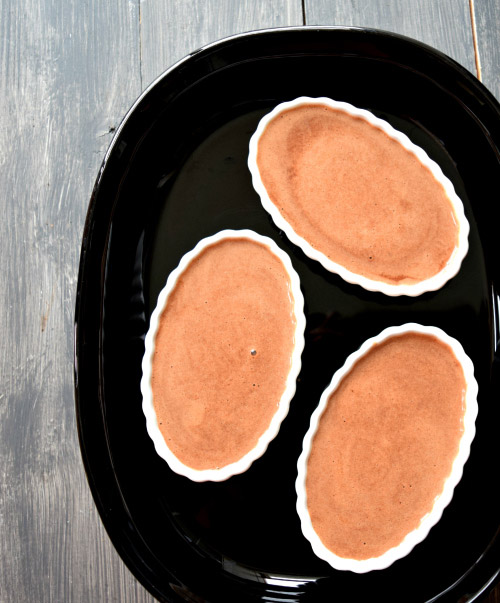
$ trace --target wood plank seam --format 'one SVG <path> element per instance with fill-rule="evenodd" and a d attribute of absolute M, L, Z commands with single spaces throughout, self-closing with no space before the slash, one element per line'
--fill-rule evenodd
<path fill-rule="evenodd" d="M 138 0 L 138 15 L 139 37 L 139 77 L 140 87 L 141 93 L 144 89 L 143 82 L 143 55 L 142 32 L 142 0 Z"/>
<path fill-rule="evenodd" d="M 474 0 L 469 0 L 469 5 L 470 11 L 472 32 L 474 53 L 476 68 L 477 76 L 480 81 L 482 81 L 481 65 L 478 45 L 477 38 L 477 32 L 475 14 L 475 9 Z"/>

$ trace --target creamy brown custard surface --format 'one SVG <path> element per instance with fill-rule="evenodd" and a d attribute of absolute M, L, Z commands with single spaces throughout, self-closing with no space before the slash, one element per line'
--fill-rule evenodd
<path fill-rule="evenodd" d="M 441 271 L 458 245 L 458 227 L 452 205 L 442 185 L 416 156 L 380 129 L 363 119 L 324 105 L 307 104 L 286 110 L 269 122 L 258 142 L 257 163 L 261 178 L 271 201 L 296 233 L 332 261 L 365 278 L 392 284 L 412 284 L 429 278 Z"/>
<path fill-rule="evenodd" d="M 441 494 L 445 481 L 450 474 L 463 430 L 464 402 L 466 383 L 462 368 L 450 347 L 431 335 L 411 333 L 393 337 L 375 346 L 357 362 L 330 397 L 313 440 L 307 467 L 306 487 L 308 512 L 314 529 L 325 546 L 339 557 L 362 560 L 379 556 L 400 543 L 407 534 L 419 526 L 421 520 L 432 508 L 436 497 Z"/>
<path fill-rule="evenodd" d="M 285 388 L 294 344 L 295 321 L 289 275 L 280 259 L 265 245 L 246 238 L 230 238 L 218 242 L 206 248 L 193 260 L 182 274 L 170 295 L 161 317 L 155 342 L 151 383 L 158 424 L 167 445 L 179 460 L 189 467 L 200 470 L 220 468 L 240 459 L 256 445 L 258 439 L 268 428 Z"/>

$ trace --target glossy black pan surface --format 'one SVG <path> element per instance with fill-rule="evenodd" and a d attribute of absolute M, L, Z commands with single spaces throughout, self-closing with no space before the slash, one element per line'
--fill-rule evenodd
<path fill-rule="evenodd" d="M 498 470 L 500 459 L 500 418 L 497 296 L 499 273 L 495 220 L 500 179 L 500 108 L 494 99 L 470 73 L 437 51 L 409 39 L 380 31 L 351 28 L 292 28 L 236 36 L 198 51 L 164 74 L 140 98 L 121 125 L 106 156 L 91 199 L 82 247 L 76 313 L 75 384 L 77 417 L 83 459 L 96 504 L 115 547 L 134 574 L 161 601 L 367 601 L 378 595 L 386 601 L 463 601 L 481 597 L 500 571 Z M 479 387 L 477 434 L 462 479 L 440 522 L 411 554 L 384 571 L 361 575 L 335 571 L 316 557 L 302 535 L 295 509 L 296 463 L 311 414 L 333 373 L 360 344 L 386 327 L 409 321 L 438 326 L 461 342 L 474 363 Z M 222 483 L 196 484 L 171 472 L 155 452 L 145 428 L 139 388 L 144 339 L 157 296 L 171 270 L 199 240 L 224 228 L 250 228 L 273 239 L 289 254 L 300 277 L 306 305 L 306 344 L 297 392 L 277 439 L 247 473 Z M 457 277 L 440 290 L 415 298 L 389 298 L 348 284 L 310 260 L 275 227 L 252 188 L 246 163 L 249 140 L 261 116 L 280 102 L 302 96 L 328 96 L 372 111 L 405 133 L 439 163 L 462 199 L 471 225 L 470 250 Z"/>

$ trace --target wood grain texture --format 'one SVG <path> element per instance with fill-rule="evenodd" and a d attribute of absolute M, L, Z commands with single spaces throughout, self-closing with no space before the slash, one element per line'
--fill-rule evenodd
<path fill-rule="evenodd" d="M 481 67 L 481 79 L 483 83 L 500 102 L 500 2 L 497 0 L 471 0 L 471 4 L 473 12 L 476 27 L 477 47 L 478 60 Z"/>
<path fill-rule="evenodd" d="M 116 556 L 100 522 L 85 477 L 77 439 L 72 375 L 74 301 L 81 239 L 88 201 L 97 172 L 117 122 L 140 91 L 138 5 L 130 2 L 52 2 L 0 0 L 0 273 L 2 277 L 0 296 L 1 367 L 0 416 L 1 473 L 0 484 L 0 602 L 126 601 L 141 590 Z"/>
<path fill-rule="evenodd" d="M 372 0 L 368 2 L 361 0 L 334 2 L 330 0 L 305 0 L 306 24 L 338 25 L 372 27 L 405 35 L 425 43 L 445 53 L 460 63 L 470 71 L 476 75 L 469 5 L 469 0 Z"/>
<path fill-rule="evenodd" d="M 174 63 L 204 45 L 230 35 L 258 29 L 302 25 L 303 21 L 301 0 L 261 0 L 257 2 L 250 0 L 186 0 L 166 2 L 161 0 L 144 0 L 141 4 L 141 39 L 142 79 L 145 86 Z"/>

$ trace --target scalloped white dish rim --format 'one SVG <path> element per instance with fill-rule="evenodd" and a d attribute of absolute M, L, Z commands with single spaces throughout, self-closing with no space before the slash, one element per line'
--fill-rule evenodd
<path fill-rule="evenodd" d="M 282 422 L 288 414 L 290 403 L 296 392 L 296 381 L 301 369 L 301 356 L 305 343 L 304 335 L 305 329 L 304 300 L 300 285 L 300 280 L 288 255 L 271 239 L 248 229 L 236 230 L 226 229 L 199 241 L 196 246 L 182 257 L 178 266 L 169 274 L 166 284 L 159 294 L 157 304 L 151 316 L 149 328 L 145 340 L 145 350 L 142 362 L 141 392 L 143 397 L 142 407 L 146 420 L 147 432 L 153 441 L 157 454 L 165 460 L 173 471 L 196 482 L 211 481 L 224 481 L 232 476 L 245 472 L 251 464 L 265 453 L 269 444 L 278 434 Z M 290 289 L 293 305 L 293 314 L 296 322 L 290 368 L 283 393 L 277 405 L 277 409 L 266 431 L 261 434 L 256 445 L 237 461 L 219 468 L 199 470 L 184 464 L 169 448 L 159 428 L 153 401 L 151 381 L 155 342 L 161 316 L 179 279 L 193 261 L 207 248 L 227 239 L 249 239 L 267 247 L 271 253 L 280 259 L 290 280 Z"/>
<path fill-rule="evenodd" d="M 401 326 L 385 328 L 380 334 L 365 341 L 359 349 L 348 357 L 345 363 L 334 375 L 331 382 L 322 394 L 319 404 L 311 416 L 310 426 L 303 440 L 303 448 L 297 464 L 298 473 L 296 483 L 297 502 L 296 507 L 300 519 L 302 532 L 311 545 L 315 554 L 338 570 L 346 570 L 359 573 L 385 569 L 398 560 L 408 555 L 414 547 L 425 539 L 432 527 L 438 523 L 444 510 L 452 500 L 454 490 L 463 475 L 464 466 L 470 454 L 471 445 L 475 435 L 475 423 L 478 412 L 477 396 L 478 387 L 474 374 L 474 367 L 459 341 L 449 336 L 440 328 L 412 323 L 407 323 Z M 444 484 L 442 493 L 436 497 L 432 509 L 422 519 L 418 527 L 407 534 L 400 544 L 389 549 L 380 556 L 361 560 L 346 558 L 337 555 L 325 546 L 314 529 L 307 508 L 306 480 L 307 476 L 307 465 L 313 441 L 323 413 L 327 406 L 330 398 L 344 378 L 354 367 L 358 361 L 377 344 L 404 333 L 421 333 L 434 336 L 449 346 L 462 367 L 466 383 L 465 406 L 463 421 L 463 430 L 457 455 L 454 460 L 450 474 Z"/>
<path fill-rule="evenodd" d="M 429 291 L 434 291 L 439 289 L 459 272 L 463 260 L 467 254 L 469 246 L 468 237 L 470 228 L 464 212 L 463 203 L 456 193 L 453 184 L 444 174 L 440 166 L 420 147 L 411 142 L 407 135 L 397 130 L 386 121 L 377 117 L 368 110 L 359 108 L 349 103 L 324 97 L 313 98 L 302 96 L 290 101 L 280 103 L 270 112 L 263 116 L 250 140 L 249 146 L 248 167 L 251 173 L 253 187 L 258 194 L 264 208 L 271 216 L 277 227 L 281 229 L 294 244 L 300 247 L 308 257 L 319 262 L 327 271 L 337 274 L 348 283 L 358 285 L 369 291 L 380 292 L 388 296 L 404 296 L 414 297 Z M 393 284 L 368 278 L 352 271 L 328 258 L 323 252 L 313 247 L 311 243 L 298 234 L 271 200 L 261 177 L 257 162 L 258 143 L 268 124 L 281 113 L 296 107 L 310 104 L 327 106 L 365 120 L 376 128 L 380 129 L 414 155 L 423 165 L 429 169 L 436 180 L 443 186 L 454 212 L 458 228 L 458 239 L 457 244 L 447 263 L 440 272 L 427 279 L 409 284 Z"/>

